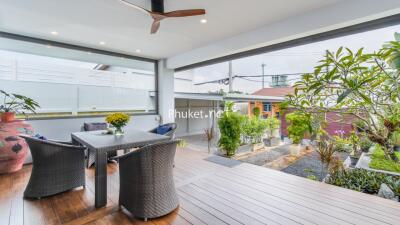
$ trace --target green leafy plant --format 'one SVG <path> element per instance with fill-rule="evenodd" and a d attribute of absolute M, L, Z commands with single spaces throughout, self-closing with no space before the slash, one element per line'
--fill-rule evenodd
<path fill-rule="evenodd" d="M 288 121 L 289 125 L 287 129 L 288 131 L 289 137 L 295 145 L 296 144 L 300 144 L 306 132 L 311 130 L 310 116 L 307 114 L 299 111 L 295 111 L 286 115 L 286 120 Z"/>
<path fill-rule="evenodd" d="M 398 130 L 394 132 L 391 137 L 392 144 L 395 146 L 400 146 L 400 130 L 399 132 Z"/>
<path fill-rule="evenodd" d="M 359 143 L 360 147 L 363 152 L 368 152 L 371 147 L 373 146 L 373 142 L 372 142 L 366 137 L 364 136 L 360 138 Z"/>
<path fill-rule="evenodd" d="M 236 112 L 233 112 L 233 102 L 225 102 L 225 111 L 221 115 L 220 120 L 219 118 L 218 123 L 221 135 L 218 143 L 219 147 L 226 151 L 226 156 L 232 156 L 235 154 L 236 150 L 239 146 L 241 141 L 240 137 L 241 137 L 242 130 L 243 116 Z"/>
<path fill-rule="evenodd" d="M 350 154 L 351 156 L 355 157 L 359 157 L 361 153 L 360 153 L 358 148 L 359 144 L 359 142 L 360 138 L 357 136 L 355 132 L 351 132 L 351 134 L 349 138 L 350 143 L 351 141 L 352 150 Z"/>
<path fill-rule="evenodd" d="M 259 107 L 255 107 L 252 109 L 252 113 L 255 117 L 259 118 L 261 114 L 261 111 Z"/>
<path fill-rule="evenodd" d="M 334 144 L 334 150 L 338 152 L 350 152 L 352 148 L 351 147 L 351 142 L 346 138 L 341 138 L 338 136 L 333 136 Z"/>
<path fill-rule="evenodd" d="M 245 117 L 242 128 L 242 132 L 246 140 L 249 139 L 252 144 L 261 142 L 261 139 L 267 128 L 267 121 L 263 119 L 259 119 L 258 117 L 253 117 L 251 118 Z"/>
<path fill-rule="evenodd" d="M 389 187 L 393 184 L 388 184 L 388 177 L 391 177 L 392 182 L 398 182 L 399 177 L 395 176 L 389 176 L 384 174 L 366 170 L 364 169 L 354 169 L 350 170 L 339 170 L 332 173 L 330 175 L 326 180 L 326 183 L 338 186 L 357 191 L 372 194 L 377 194 L 379 190 L 382 183 L 386 183 Z"/>
<path fill-rule="evenodd" d="M 396 172 L 400 173 L 400 163 L 395 162 L 391 160 L 386 159 L 383 151 L 380 145 L 375 145 L 375 148 L 371 156 L 371 162 L 369 163 L 369 167 L 374 169 L 383 170 L 387 171 Z M 397 156 L 400 157 L 400 152 L 396 152 Z"/>
<path fill-rule="evenodd" d="M 0 94 L 4 95 L 3 96 L 3 104 L 0 105 L 0 112 L 12 112 L 25 114 L 27 112 L 36 113 L 36 109 L 40 107 L 38 103 L 32 99 L 28 97 L 22 95 L 10 93 L 8 93 L 2 90 L 0 90 Z"/>
<path fill-rule="evenodd" d="M 365 53 L 363 48 L 355 52 L 347 48 L 340 47 L 336 52 L 328 51 L 325 58 L 315 68 L 313 73 L 303 75 L 302 80 L 296 83 L 296 88 L 294 94 L 288 97 L 289 106 L 309 114 L 316 114 L 332 112 L 343 115 L 350 115 L 365 123 L 364 131 L 370 140 L 375 143 L 381 145 L 387 159 L 395 161 L 399 160 L 390 141 L 393 132 L 400 128 L 400 90 L 398 82 L 400 79 L 400 35 L 396 33 L 395 40 L 384 45 L 379 51 L 372 54 Z"/>
<path fill-rule="evenodd" d="M 265 118 L 266 130 L 268 137 L 268 139 L 271 140 L 274 136 L 274 132 L 275 130 L 280 128 L 280 124 L 281 124 L 280 120 L 272 116 L 271 116 L 266 119 Z"/>

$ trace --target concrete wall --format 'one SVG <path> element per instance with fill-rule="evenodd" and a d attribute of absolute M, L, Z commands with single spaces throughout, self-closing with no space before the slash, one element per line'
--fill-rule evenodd
<path fill-rule="evenodd" d="M 175 120 L 178 125 L 177 133 L 176 131 L 177 136 L 184 136 L 198 134 L 202 134 L 206 128 L 210 128 L 213 123 L 213 119 L 216 124 L 216 120 L 213 116 L 208 113 L 213 110 L 216 103 L 215 101 L 201 100 L 176 99 L 175 102 L 177 116 Z M 202 111 L 204 116 L 201 118 L 190 118 L 184 117 L 189 110 L 194 113 Z"/>

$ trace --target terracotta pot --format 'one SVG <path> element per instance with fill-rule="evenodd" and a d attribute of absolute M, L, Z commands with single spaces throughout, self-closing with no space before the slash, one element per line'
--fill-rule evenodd
<path fill-rule="evenodd" d="M 23 138 L 17 136 L 20 134 L 33 135 L 33 128 L 28 124 L 21 120 L 15 120 L 12 122 L 0 122 L 0 174 L 13 172 L 17 171 L 22 168 L 24 162 L 29 150 L 28 146 Z"/>
<path fill-rule="evenodd" d="M 13 112 L 3 112 L 1 115 L 1 121 L 4 122 L 11 122 L 15 120 L 15 113 Z"/>

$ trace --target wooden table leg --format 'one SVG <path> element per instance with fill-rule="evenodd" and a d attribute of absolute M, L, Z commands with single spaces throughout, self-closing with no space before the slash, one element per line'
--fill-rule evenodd
<path fill-rule="evenodd" d="M 95 150 L 96 152 L 95 173 L 95 207 L 98 208 L 105 206 L 106 206 L 107 202 L 107 153 L 102 151 Z"/>

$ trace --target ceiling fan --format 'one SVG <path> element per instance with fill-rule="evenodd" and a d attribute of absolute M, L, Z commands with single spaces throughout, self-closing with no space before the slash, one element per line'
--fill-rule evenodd
<path fill-rule="evenodd" d="M 151 11 L 131 3 L 126 0 L 117 0 L 124 4 L 139 10 L 146 13 L 150 14 L 154 21 L 151 27 L 151 34 L 155 34 L 159 29 L 161 20 L 168 18 L 175 17 L 182 17 L 197 16 L 206 14 L 206 13 L 205 9 L 198 9 L 180 10 L 168 12 L 164 12 L 164 0 L 151 0 L 152 9 Z"/>

